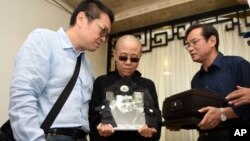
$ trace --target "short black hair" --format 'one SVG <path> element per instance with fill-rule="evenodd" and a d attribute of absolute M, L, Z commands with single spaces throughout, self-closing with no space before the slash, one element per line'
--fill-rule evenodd
<path fill-rule="evenodd" d="M 186 30 L 185 36 L 185 40 L 187 40 L 187 37 L 191 31 L 195 29 L 200 28 L 202 29 L 202 33 L 201 33 L 203 37 L 207 40 L 213 35 L 216 37 L 216 42 L 215 47 L 218 52 L 219 41 L 219 37 L 218 32 L 215 27 L 210 24 L 206 24 L 196 23 L 192 25 Z"/>
<path fill-rule="evenodd" d="M 70 22 L 70 26 L 74 26 L 76 22 L 76 18 L 79 12 L 83 12 L 85 13 L 88 20 L 90 22 L 96 19 L 100 18 L 101 13 L 106 13 L 109 17 L 112 24 L 114 21 L 114 15 L 111 9 L 109 8 L 104 4 L 98 0 L 83 0 L 75 9 L 71 16 Z"/>

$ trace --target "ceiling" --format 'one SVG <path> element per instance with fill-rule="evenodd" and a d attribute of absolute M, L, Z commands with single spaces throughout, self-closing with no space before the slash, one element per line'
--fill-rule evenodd
<path fill-rule="evenodd" d="M 125 31 L 154 24 L 172 20 L 181 18 L 210 11 L 232 6 L 238 4 L 236 0 L 100 0 L 113 10 L 115 17 L 115 21 L 112 27 L 111 33 L 115 33 Z M 83 0 L 61 0 L 72 9 Z"/>

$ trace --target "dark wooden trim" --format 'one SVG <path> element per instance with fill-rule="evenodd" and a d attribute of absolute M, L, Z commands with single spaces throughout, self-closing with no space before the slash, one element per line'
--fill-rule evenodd
<path fill-rule="evenodd" d="M 227 26 L 225 27 L 225 31 L 230 31 L 236 29 L 234 28 L 238 28 L 239 34 L 241 37 L 244 33 L 245 32 L 241 31 L 239 19 L 244 17 L 245 22 L 245 26 L 248 27 L 250 26 L 250 22 L 246 19 L 249 14 L 250 10 L 248 6 L 249 5 L 236 5 L 234 6 L 225 8 L 207 12 L 182 18 L 164 22 L 157 24 L 152 25 L 143 27 L 122 32 L 115 33 L 111 34 L 108 43 L 107 68 L 107 72 L 111 71 L 112 51 L 118 38 L 119 37 L 126 34 L 132 34 L 136 36 L 140 39 L 142 40 L 142 45 L 143 53 L 150 52 L 153 48 L 167 46 L 169 42 L 175 40 L 173 39 L 183 40 L 184 45 L 185 44 L 184 35 L 180 33 L 185 32 L 186 28 L 185 24 L 191 24 L 199 22 L 202 22 L 213 19 L 215 20 L 207 24 L 215 24 L 227 22 L 232 22 L 232 26 L 231 27 Z M 153 32 L 156 30 L 166 26 L 170 26 L 171 28 L 169 32 Z M 163 38 L 157 38 L 161 36 Z"/>

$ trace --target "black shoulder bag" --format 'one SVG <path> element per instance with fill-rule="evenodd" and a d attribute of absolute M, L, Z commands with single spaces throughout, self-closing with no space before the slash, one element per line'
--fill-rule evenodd
<path fill-rule="evenodd" d="M 47 133 L 55 119 L 59 113 L 63 106 L 70 94 L 75 84 L 80 71 L 81 61 L 81 55 L 79 55 L 77 59 L 77 62 L 75 68 L 74 73 L 70 80 L 59 97 L 54 105 L 43 122 L 41 126 L 41 127 L 44 131 L 45 135 Z M 10 120 L 8 120 L 1 126 L 0 133 L 0 141 L 15 141 L 12 130 L 10 122 Z"/>

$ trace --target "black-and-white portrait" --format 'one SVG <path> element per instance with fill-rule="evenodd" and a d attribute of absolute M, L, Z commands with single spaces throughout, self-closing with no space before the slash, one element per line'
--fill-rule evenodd
<path fill-rule="evenodd" d="M 109 92 L 106 93 L 106 96 L 110 103 L 111 112 L 114 119 L 117 124 L 117 127 L 114 128 L 117 130 L 136 130 L 144 125 L 145 123 L 144 105 L 143 98 L 143 93 L 141 92 L 133 92 L 133 94 L 131 95 L 116 95 L 115 97 L 114 93 L 113 93 L 109 91 Z"/>

